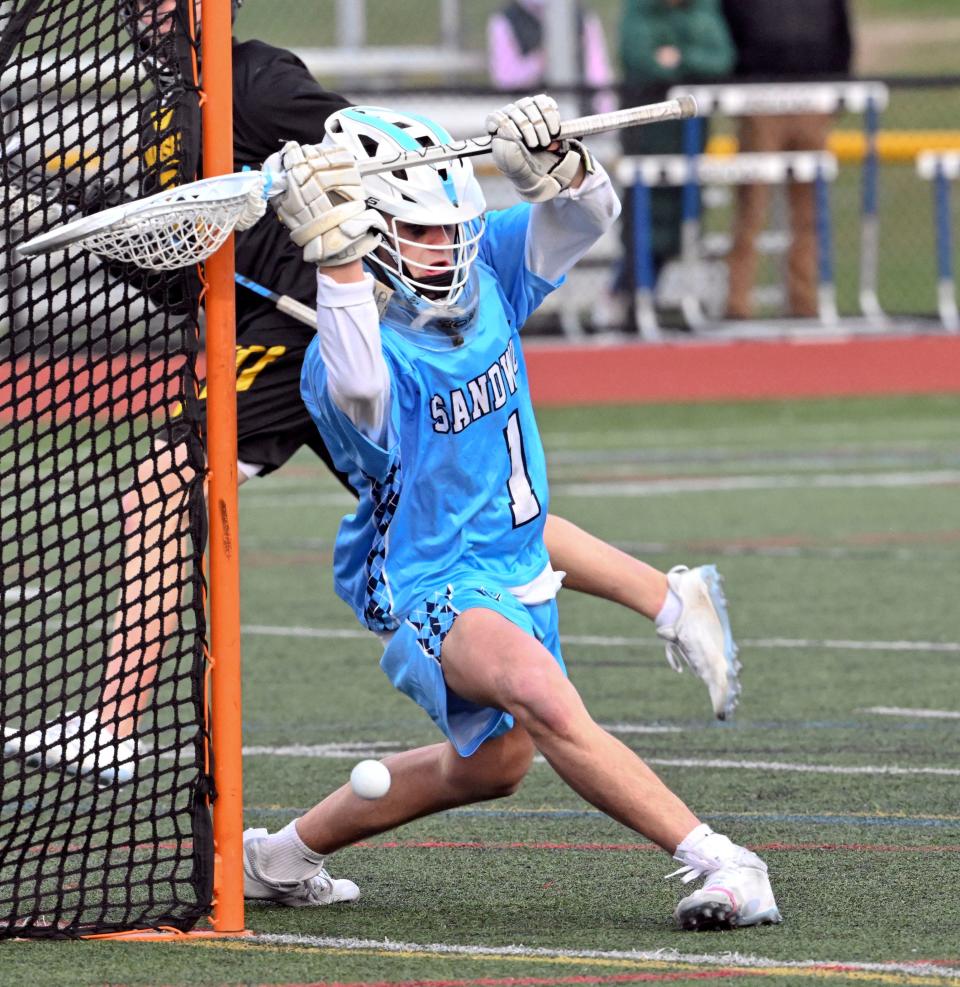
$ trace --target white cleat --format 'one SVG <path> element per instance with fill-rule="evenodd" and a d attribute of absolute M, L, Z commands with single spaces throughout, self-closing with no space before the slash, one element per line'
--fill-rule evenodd
<path fill-rule="evenodd" d="M 723 930 L 765 924 L 779 924 L 782 920 L 768 877 L 766 865 L 755 853 L 739 847 L 736 858 L 708 874 L 702 887 L 680 901 L 675 910 L 674 916 L 680 928 L 687 931 Z"/>
<path fill-rule="evenodd" d="M 658 627 L 657 634 L 667 642 L 666 651 L 668 661 L 673 669 L 682 673 L 684 662 L 707 686 L 715 715 L 723 721 L 737 705 L 741 689 L 738 676 L 741 666 L 737 658 L 738 649 L 732 635 L 720 576 L 715 566 L 705 565 L 693 569 L 676 565 L 667 575 L 669 586 L 680 599 L 683 608 L 675 624 Z"/>
<path fill-rule="evenodd" d="M 294 907 L 313 907 L 355 901 L 361 893 L 355 883 L 347 879 L 334 879 L 320 863 L 314 874 L 300 881 L 273 881 L 262 871 L 260 846 L 269 832 L 265 829 L 247 829 L 243 834 L 244 898 L 253 900 L 268 901 Z"/>
<path fill-rule="evenodd" d="M 22 734 L 5 730 L 4 755 L 10 757 L 21 756 L 29 766 L 52 768 L 62 765 L 67 772 L 80 775 L 101 787 L 130 782 L 134 778 L 137 753 L 136 742 L 129 740 L 119 740 L 108 730 L 100 725 L 96 710 L 83 716 L 68 714 L 64 721 L 54 721 L 26 734 Z"/>

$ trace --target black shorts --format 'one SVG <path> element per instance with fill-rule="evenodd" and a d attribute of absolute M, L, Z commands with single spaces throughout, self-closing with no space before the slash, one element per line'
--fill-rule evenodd
<path fill-rule="evenodd" d="M 302 447 L 307 446 L 320 458 L 347 489 L 354 492 L 345 475 L 337 470 L 318 430 L 301 399 L 300 390 L 301 370 L 307 346 L 313 337 L 313 333 L 297 333 L 262 330 L 254 334 L 248 331 L 237 343 L 237 413 L 238 461 L 261 467 L 259 475 L 266 475 L 278 469 Z M 204 383 L 200 392 L 202 428 L 206 424 L 206 387 Z"/>

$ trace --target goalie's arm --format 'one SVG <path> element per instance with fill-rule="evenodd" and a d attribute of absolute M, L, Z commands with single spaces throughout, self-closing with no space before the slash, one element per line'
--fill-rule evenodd
<path fill-rule="evenodd" d="M 561 123 L 557 104 L 551 97 L 542 94 L 517 100 L 487 118 L 487 130 L 493 135 L 492 152 L 496 166 L 514 185 L 520 197 L 534 204 L 526 234 L 525 262 L 528 270 L 554 283 L 568 272 L 600 237 L 612 226 L 620 212 L 620 204 L 604 169 L 595 162 L 587 149 L 575 140 L 559 139 Z"/>
<path fill-rule="evenodd" d="M 390 378 L 381 347 L 379 314 L 374 297 L 372 276 L 363 271 L 361 259 L 378 246 L 386 223 L 377 211 L 367 208 L 358 169 L 352 155 L 343 148 L 322 149 L 293 142 L 286 144 L 271 166 L 287 172 L 286 190 L 276 202 L 277 213 L 295 242 L 303 248 L 304 259 L 317 264 L 317 329 L 329 393 L 335 404 L 363 434 L 377 442 L 383 435 L 390 392 Z"/>
<path fill-rule="evenodd" d="M 560 193 L 555 199 L 533 206 L 526 237 L 525 262 L 528 270 L 551 282 L 555 282 L 570 271 L 607 230 L 611 228 L 620 214 L 620 202 L 606 172 L 599 164 L 592 173 L 587 175 L 580 185 Z"/>
<path fill-rule="evenodd" d="M 327 385 L 334 403 L 361 432 L 373 441 L 380 441 L 383 436 L 390 396 L 390 376 L 382 352 L 378 311 L 373 293 L 373 277 L 361 271 L 360 280 L 341 280 L 320 268 L 318 272 L 317 309 L 317 327 L 321 354 L 327 373 Z"/>

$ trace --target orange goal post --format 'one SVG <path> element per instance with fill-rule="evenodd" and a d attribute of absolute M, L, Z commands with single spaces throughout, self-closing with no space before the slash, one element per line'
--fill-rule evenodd
<path fill-rule="evenodd" d="M 238 514 L 235 325 L 233 236 L 206 264 L 207 290 L 207 358 L 210 560 L 210 630 L 214 763 L 214 778 L 219 799 L 214 811 L 214 835 L 216 858 L 212 925 L 217 933 L 239 933 L 244 927 L 242 850 L 243 810 L 241 747 L 239 518 Z M 203 156 L 205 177 L 233 172 L 233 139 L 231 43 L 232 29 L 231 0 L 206 0 L 202 10 L 203 106 Z"/>

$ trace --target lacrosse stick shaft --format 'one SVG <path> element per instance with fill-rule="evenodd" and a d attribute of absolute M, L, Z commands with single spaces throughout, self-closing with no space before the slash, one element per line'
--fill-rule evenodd
<path fill-rule="evenodd" d="M 685 95 L 678 98 L 656 103 L 624 108 L 614 111 L 577 118 L 561 123 L 560 134 L 561 138 L 577 138 L 605 132 L 672 120 L 686 119 L 697 115 L 697 105 L 693 97 Z"/>
<path fill-rule="evenodd" d="M 317 328 L 317 311 L 305 304 L 300 302 L 288 295 L 278 293 L 239 273 L 234 273 L 235 281 L 255 293 L 271 301 L 277 310 L 290 316 L 295 320 L 315 329 Z M 390 288 L 374 280 L 373 287 L 374 299 L 381 311 L 386 307 L 393 292 Z"/>
<path fill-rule="evenodd" d="M 315 310 L 287 295 L 280 294 L 239 273 L 234 273 L 236 283 L 273 302 L 276 308 L 296 320 L 315 329 L 317 324 L 317 315 Z"/>
<path fill-rule="evenodd" d="M 691 96 L 685 95 L 675 99 L 571 119 L 561 123 L 558 139 L 574 139 L 619 129 L 693 117 L 697 112 L 696 102 Z M 494 136 L 488 134 L 418 151 L 409 152 L 387 161 L 371 161 L 358 163 L 361 175 L 371 175 L 419 165 L 439 163 L 455 159 L 491 153 Z"/>

